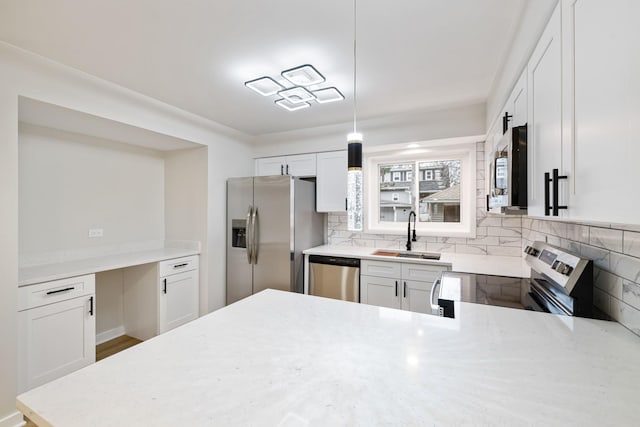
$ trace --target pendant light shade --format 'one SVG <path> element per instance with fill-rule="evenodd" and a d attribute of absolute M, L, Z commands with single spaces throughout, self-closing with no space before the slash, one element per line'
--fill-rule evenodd
<path fill-rule="evenodd" d="M 348 149 L 348 177 L 347 210 L 348 220 L 347 227 L 349 231 L 363 231 L 363 189 L 362 166 L 362 147 L 363 137 L 361 133 L 357 132 L 356 121 L 356 113 L 357 109 L 356 96 L 356 49 L 357 45 L 356 40 L 356 0 L 354 0 L 353 7 L 354 7 L 353 16 L 354 21 L 353 34 L 353 98 L 354 102 L 353 113 L 354 118 L 353 123 L 353 132 L 347 135 Z"/>

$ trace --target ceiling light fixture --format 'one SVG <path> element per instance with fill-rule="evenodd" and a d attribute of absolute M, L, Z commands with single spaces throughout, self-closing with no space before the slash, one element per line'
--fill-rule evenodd
<path fill-rule="evenodd" d="M 275 101 L 275 105 L 276 104 L 285 109 L 289 111 L 295 111 L 307 108 L 311 106 L 309 103 L 305 102 L 297 103 L 293 103 L 286 99 L 280 99 Z"/>
<path fill-rule="evenodd" d="M 347 210 L 348 222 L 347 226 L 349 231 L 363 231 L 363 210 L 362 165 L 362 143 L 363 139 L 362 134 L 357 132 L 356 119 L 357 104 L 356 99 L 356 62 L 357 34 L 356 17 L 357 15 L 356 0 L 353 1 L 353 18 L 354 20 L 353 33 L 353 132 L 347 135 L 348 149 L 348 165 Z"/>
<path fill-rule="evenodd" d="M 343 94 L 335 87 L 328 87 L 330 88 L 321 89 L 313 91 L 312 92 L 316 99 L 317 103 L 327 103 L 344 100 L 345 98 Z"/>
<path fill-rule="evenodd" d="M 307 64 L 286 70 L 281 72 L 281 76 L 296 86 L 311 86 L 325 82 L 325 77 L 321 74 L 310 64 Z"/>
<path fill-rule="evenodd" d="M 245 86 L 264 96 L 268 96 L 277 95 L 282 98 L 275 101 L 276 104 L 290 111 L 295 111 L 310 107 L 309 101 L 314 101 L 321 104 L 344 100 L 344 95 L 335 87 L 316 87 L 326 81 L 325 77 L 318 72 L 316 68 L 309 64 L 305 64 L 281 72 L 282 79 L 278 78 L 278 81 L 271 77 L 265 76 L 245 82 Z M 295 107 L 300 105 L 300 109 Z"/>
<path fill-rule="evenodd" d="M 263 96 L 268 96 L 273 95 L 280 91 L 284 89 L 284 87 L 271 78 L 266 76 L 249 81 L 245 82 L 245 86 L 253 90 Z"/>
<path fill-rule="evenodd" d="M 313 94 L 303 87 L 295 87 L 283 90 L 278 92 L 278 95 L 285 99 L 294 104 L 302 103 L 308 101 L 313 100 L 316 98 Z"/>

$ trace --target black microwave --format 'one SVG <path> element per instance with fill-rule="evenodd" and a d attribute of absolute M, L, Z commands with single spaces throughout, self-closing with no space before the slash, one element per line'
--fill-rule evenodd
<path fill-rule="evenodd" d="M 527 124 L 509 129 L 498 143 L 494 152 L 490 168 L 490 193 L 488 199 L 488 209 L 495 212 L 526 214 L 528 197 L 527 190 Z"/>

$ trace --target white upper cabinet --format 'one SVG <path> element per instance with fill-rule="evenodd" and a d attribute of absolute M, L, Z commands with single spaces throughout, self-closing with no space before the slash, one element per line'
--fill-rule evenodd
<path fill-rule="evenodd" d="M 318 152 L 317 157 L 316 192 L 316 210 L 319 212 L 333 212 L 346 211 L 347 189 L 348 163 L 347 150 L 319 153 Z"/>
<path fill-rule="evenodd" d="M 525 69 L 516 84 L 507 103 L 507 112 L 512 116 L 508 126 L 512 127 L 521 126 L 526 124 L 528 120 L 527 109 L 528 108 L 527 101 L 527 70 Z"/>
<path fill-rule="evenodd" d="M 552 179 L 554 169 L 560 177 L 566 175 L 563 165 L 562 116 L 562 56 L 560 7 L 558 6 L 553 13 L 529 61 L 527 68 L 528 89 L 527 93 L 528 105 L 528 171 L 528 213 L 535 216 L 554 215 L 554 210 L 548 208 L 554 205 L 554 194 L 559 197 L 555 206 L 567 205 L 566 180 L 559 179 L 551 183 L 547 178 Z M 565 212 L 557 210 L 558 216 L 564 216 Z M 557 183 L 559 191 L 554 193 L 554 188 Z"/>
<path fill-rule="evenodd" d="M 637 21 L 640 14 L 640 2 L 636 0 L 614 0 L 605 2 L 596 0 L 562 0 L 563 39 L 563 93 L 564 139 L 572 150 L 573 160 L 571 167 L 575 179 L 571 183 L 571 217 L 577 219 L 637 224 L 640 201 L 635 187 L 640 180 L 640 169 L 637 164 L 640 157 L 640 145 L 637 140 L 640 130 L 640 47 L 640 26 Z"/>
<path fill-rule="evenodd" d="M 262 158 L 256 159 L 256 176 L 287 175 L 302 177 L 311 177 L 316 176 L 316 153 L 306 154 L 287 156 Z"/>

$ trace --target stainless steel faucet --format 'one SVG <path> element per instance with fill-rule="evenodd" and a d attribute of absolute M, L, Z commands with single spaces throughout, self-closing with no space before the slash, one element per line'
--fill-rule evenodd
<path fill-rule="evenodd" d="M 417 241 L 416 232 L 415 227 L 416 229 L 416 214 L 413 210 L 409 214 L 408 221 L 408 225 L 407 240 L 406 247 L 407 251 L 411 251 L 412 243 L 411 245 L 412 240 L 413 242 Z M 411 233 L 411 217 L 413 214 L 413 236 Z"/>

